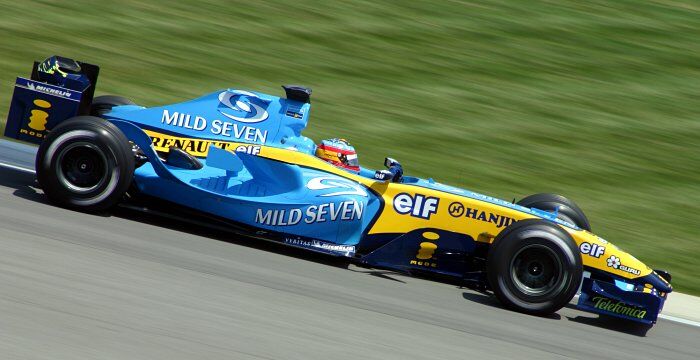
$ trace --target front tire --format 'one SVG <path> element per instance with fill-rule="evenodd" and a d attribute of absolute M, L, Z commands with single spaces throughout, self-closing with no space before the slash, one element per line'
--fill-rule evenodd
<path fill-rule="evenodd" d="M 507 307 L 520 312 L 536 315 L 545 315 L 555 312 L 565 305 L 573 298 L 581 282 L 583 269 L 582 262 L 577 246 L 572 237 L 558 225 L 542 219 L 525 219 L 512 224 L 501 232 L 496 238 L 489 251 L 487 269 L 487 276 L 491 287 L 498 300 Z"/>
<path fill-rule="evenodd" d="M 57 205 L 68 208 L 88 212 L 96 212 L 104 210 L 114 205 L 122 198 L 132 181 L 134 169 L 134 158 L 128 140 L 116 126 L 99 118 L 90 116 L 78 116 L 65 121 L 54 128 L 40 146 L 37 153 L 36 162 L 37 179 L 48 198 Z"/>
<path fill-rule="evenodd" d="M 584 230 L 591 231 L 590 223 L 586 216 L 579 206 L 571 200 L 563 196 L 549 193 L 541 193 L 528 196 L 517 202 L 517 204 L 525 207 L 538 209 L 549 212 L 556 212 L 559 219 L 575 225 Z"/>

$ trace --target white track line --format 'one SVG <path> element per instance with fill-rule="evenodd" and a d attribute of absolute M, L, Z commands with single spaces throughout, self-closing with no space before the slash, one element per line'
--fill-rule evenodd
<path fill-rule="evenodd" d="M 2 162 L 0 162 L 0 167 L 3 167 L 12 169 L 29 173 L 34 174 L 35 174 L 35 170 L 30 168 L 23 167 L 15 165 Z"/>
<path fill-rule="evenodd" d="M 680 323 L 687 325 L 696 327 L 700 327 L 700 322 L 685 319 L 668 315 L 662 314 L 661 314 L 657 317 L 667 320 Z"/>

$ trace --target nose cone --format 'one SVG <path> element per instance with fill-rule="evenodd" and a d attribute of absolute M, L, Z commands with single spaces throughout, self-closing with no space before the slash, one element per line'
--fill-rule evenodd
<path fill-rule="evenodd" d="M 584 265 L 604 271 L 630 280 L 644 277 L 653 273 L 652 269 L 630 254 L 619 248 L 613 244 L 587 231 L 580 231 L 571 230 L 570 233 L 578 243 Z"/>
<path fill-rule="evenodd" d="M 672 285 L 665 279 L 655 271 L 642 278 L 643 280 L 650 284 L 658 291 L 666 293 L 669 293 L 673 291 Z"/>

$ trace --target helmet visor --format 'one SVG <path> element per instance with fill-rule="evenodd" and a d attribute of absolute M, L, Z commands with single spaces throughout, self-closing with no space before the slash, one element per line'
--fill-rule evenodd
<path fill-rule="evenodd" d="M 340 158 L 343 163 L 347 166 L 355 168 L 355 167 L 359 167 L 359 163 L 357 154 L 355 153 L 351 153 L 353 154 L 341 154 Z"/>

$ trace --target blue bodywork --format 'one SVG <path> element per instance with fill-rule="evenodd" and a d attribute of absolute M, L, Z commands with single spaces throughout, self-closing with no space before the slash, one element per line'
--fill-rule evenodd
<path fill-rule="evenodd" d="M 246 148 L 227 160 L 230 164 L 241 164 L 230 170 L 206 164 L 219 156 L 227 157 L 226 151 L 210 144 L 209 157 L 200 160 L 205 165 L 201 170 L 193 171 L 171 166 L 160 160 L 147 162 L 135 171 L 134 182 L 142 193 L 215 215 L 258 230 L 268 230 L 287 244 L 339 255 L 353 256 L 362 234 L 381 206 L 381 201 L 375 194 L 358 184 L 337 175 L 255 156 L 255 148 Z M 117 107 L 104 116 L 116 125 L 135 143 L 141 147 L 149 159 L 160 159 L 151 147 L 151 140 L 141 129 L 169 132 L 191 138 L 206 138 L 212 142 L 221 141 L 263 145 L 294 150 L 312 155 L 316 147 L 313 141 L 300 134 L 308 122 L 309 104 L 267 95 L 237 90 L 224 90 L 184 103 L 152 108 L 129 106 Z"/>
<path fill-rule="evenodd" d="M 200 160 L 205 166 L 201 170 L 195 171 L 179 168 L 157 160 L 148 162 L 136 170 L 134 181 L 141 193 L 170 201 L 252 227 L 282 234 L 285 244 L 304 246 L 314 241 L 321 245 L 313 247 L 325 252 L 350 256 L 354 255 L 363 233 L 381 209 L 382 199 L 369 189 L 337 175 L 293 164 L 279 162 L 256 156 L 250 147 L 243 148 L 229 162 L 242 164 L 236 169 L 228 170 L 206 164 L 223 151 L 212 145 L 216 142 L 236 142 L 290 149 L 313 155 L 315 148 L 313 140 L 301 135 L 308 122 L 310 104 L 259 93 L 228 89 L 208 94 L 197 99 L 177 104 L 148 108 L 130 105 L 117 107 L 103 116 L 120 128 L 127 136 L 145 151 L 150 151 L 152 139 L 145 135 L 141 129 L 191 138 L 207 139 L 212 142 L 208 157 Z M 572 228 L 577 226 L 559 220 L 555 214 L 525 207 L 495 198 L 428 180 L 406 176 L 403 183 L 478 199 L 539 216 Z M 159 159 L 155 152 L 146 154 L 149 159 Z M 454 273 L 462 271 L 461 266 Z M 374 171 L 366 171 L 368 176 Z"/>
<path fill-rule="evenodd" d="M 371 188 L 334 173 L 290 162 L 278 161 L 257 155 L 261 146 L 292 150 L 298 153 L 314 155 L 316 148 L 315 142 L 301 134 L 308 124 L 310 108 L 308 95 L 282 98 L 256 92 L 228 89 L 211 93 L 190 101 L 151 108 L 133 105 L 117 106 L 101 116 L 119 128 L 147 160 L 135 169 L 133 183 L 141 194 L 167 201 L 226 222 L 235 231 L 251 236 L 328 254 L 356 259 L 364 265 L 404 271 L 435 274 L 485 284 L 484 263 L 489 246 L 466 235 L 439 229 L 422 229 L 406 233 L 368 235 L 369 230 L 385 206 L 383 198 Z M 69 117 L 85 113 L 85 103 L 91 101 L 97 69 L 91 83 L 81 90 L 63 88 L 18 77 L 5 135 L 38 144 L 52 127 Z M 654 322 L 666 299 L 656 291 L 670 292 L 672 288 L 654 273 L 632 281 L 590 268 L 593 276 L 584 277 L 578 306 L 586 310 L 648 323 Z M 557 214 L 529 208 L 466 190 L 438 183 L 433 180 L 407 176 L 402 179 L 403 184 L 467 197 L 534 215 L 576 230 L 576 225 L 558 219 Z M 201 169 L 191 170 L 169 163 L 163 149 L 170 146 L 180 147 L 191 154 L 205 154 L 197 160 L 203 165 Z M 426 233 L 440 238 L 439 268 L 433 263 L 413 263 L 417 249 L 427 242 Z M 621 314 L 611 301 L 644 310 L 643 316 Z M 360 176 L 371 178 L 375 171 L 361 169 Z M 643 292 L 644 285 L 653 284 L 653 291 Z M 231 143 L 237 144 L 232 150 L 226 147 Z"/>
<path fill-rule="evenodd" d="M 358 258 L 364 265 L 416 272 L 415 266 L 406 265 L 405 259 L 413 258 L 427 230 L 440 235 L 440 267 L 417 271 L 486 284 L 483 270 L 471 260 L 474 254 L 485 256 L 487 249 L 468 236 L 439 229 L 428 229 L 390 236 L 370 236 L 366 233 L 384 206 L 382 198 L 371 189 L 332 173 L 256 156 L 255 146 L 260 145 L 288 149 L 311 155 L 315 150 L 314 142 L 301 134 L 308 122 L 310 104 L 258 93 L 230 89 L 212 93 L 188 102 L 152 108 L 129 106 L 117 107 L 103 116 L 116 125 L 152 159 L 136 170 L 134 181 L 141 192 L 232 221 L 248 234 L 328 254 Z M 632 283 L 590 268 L 594 275 L 583 279 L 578 305 L 580 309 L 652 324 L 662 308 L 665 298 L 656 293 L 641 292 L 644 283 L 653 282 L 657 289 L 672 290 L 653 273 Z M 194 171 L 173 167 L 162 161 L 150 145 L 153 140 L 143 130 L 222 142 L 231 141 L 250 144 L 239 149 L 235 156 L 211 143 L 207 157 L 202 159 L 203 169 Z M 556 218 L 558 214 L 525 207 L 478 193 L 438 183 L 433 180 L 406 176 L 402 183 L 472 198 L 534 215 L 576 230 L 577 226 Z M 628 315 L 619 313 L 614 307 L 617 303 L 641 311 Z M 362 168 L 361 175 L 371 177 L 373 172 Z M 613 311 L 605 310 L 605 306 L 613 306 Z"/>
<path fill-rule="evenodd" d="M 176 134 L 183 137 L 207 139 L 215 141 L 238 142 L 271 146 L 283 148 L 294 148 L 299 151 L 312 154 L 316 147 L 312 140 L 301 135 L 308 122 L 310 104 L 260 93 L 229 89 L 208 94 L 193 100 L 177 104 L 148 108 L 133 106 L 114 107 L 112 112 L 105 115 L 106 119 L 124 120 L 137 124 L 144 129 Z"/>

